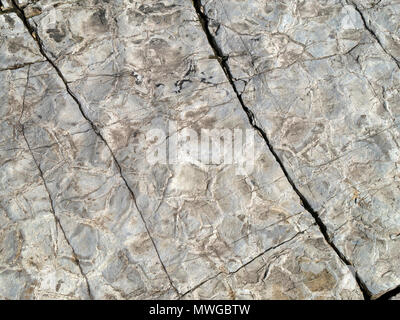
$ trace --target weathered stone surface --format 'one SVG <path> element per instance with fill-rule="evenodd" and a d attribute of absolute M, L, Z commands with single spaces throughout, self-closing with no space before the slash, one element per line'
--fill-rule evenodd
<path fill-rule="evenodd" d="M 210 30 L 222 52 L 229 57 L 227 62 L 246 106 L 254 112 L 258 124 L 266 133 L 297 187 L 321 218 L 333 242 L 353 265 L 372 295 L 378 296 L 400 284 L 399 254 L 399 185 L 397 164 L 399 160 L 398 93 L 400 74 L 396 59 L 396 46 L 392 44 L 386 48 L 389 40 L 383 40 L 384 35 L 393 35 L 394 43 L 397 30 L 393 24 L 387 23 L 385 17 L 393 14 L 398 6 L 392 1 L 386 1 L 367 11 L 370 18 L 364 19 L 357 9 L 364 10 L 349 2 L 333 1 L 261 1 L 246 2 L 238 1 L 204 1 L 204 11 L 209 20 Z M 379 29 L 381 41 L 377 41 L 370 29 Z M 386 27 L 382 31 L 375 21 L 377 15 Z M 374 27 L 364 25 L 365 20 Z"/>
<path fill-rule="evenodd" d="M 398 73 L 395 49 L 385 52 L 363 21 L 355 6 L 337 1 L 276 2 L 208 1 L 203 12 L 210 19 L 208 27 L 227 60 L 213 50 L 194 4 L 185 0 L 106 1 L 88 0 L 82 2 L 66 1 L 19 1 L 13 11 L 0 14 L 0 68 L 2 104 L 0 108 L 2 132 L 0 166 L 0 293 L 2 298 L 158 299 L 194 298 L 251 299 L 363 299 L 363 295 L 348 260 L 374 296 L 399 285 L 396 205 L 398 147 L 396 120 Z M 175 152 L 176 141 L 193 150 L 186 137 L 193 133 L 203 136 L 204 130 L 223 129 L 254 134 L 254 141 L 244 139 L 240 145 L 248 149 L 233 154 L 238 163 L 206 160 L 210 149 L 200 151 L 204 158 L 188 161 L 188 155 L 179 152 L 177 162 L 150 162 L 153 150 Z M 241 93 L 245 105 L 255 113 L 257 124 L 265 131 L 276 154 L 252 124 L 236 93 Z M 234 78 L 234 87 L 222 67 L 226 61 Z M 150 139 L 155 130 L 166 132 L 161 140 Z M 213 138 L 212 147 L 222 140 L 211 131 L 205 138 Z M 304 196 L 322 220 L 299 199 Z"/>
<path fill-rule="evenodd" d="M 356 0 L 353 2 L 363 16 L 368 28 L 374 33 L 376 38 L 380 42 L 387 53 L 393 56 L 400 67 L 400 22 L 398 18 L 400 11 L 400 1 L 396 0 L 387 0 L 381 1 L 377 0 L 371 1 L 364 1 Z"/>
<path fill-rule="evenodd" d="M 6 30 L 4 23 L 13 25 L 17 35 L 24 40 L 17 40 L 32 45 L 25 47 L 16 46 L 14 59 L 27 65 L 14 70 L 0 71 L 0 95 L 2 103 L 0 110 L 0 125 L 2 134 L 0 140 L 0 227 L 0 298 L 17 299 L 36 298 L 40 299 L 53 298 L 61 299 L 88 298 L 86 283 L 74 261 L 74 256 L 68 244 L 54 218 L 48 195 L 24 137 L 19 122 L 23 108 L 23 102 L 26 89 L 29 64 L 43 58 L 38 55 L 30 36 L 26 31 L 21 21 L 12 14 L 4 20 L 5 16 L 0 16 L 2 32 Z M 10 57 L 9 52 L 4 45 L 0 61 L 2 68 L 15 67 L 15 62 Z M 10 32 L 5 42 L 11 43 L 17 39 Z M 31 55 L 27 52 L 36 53 Z"/>
<path fill-rule="evenodd" d="M 1 32 L 0 45 L 1 54 L 0 67 L 0 71 L 8 69 L 14 69 L 37 62 L 44 61 L 45 59 L 40 53 L 34 41 L 27 31 L 24 25 L 14 12 L 8 14 L 0 15 L 0 28 Z"/>
<path fill-rule="evenodd" d="M 318 228 L 313 227 L 298 235 L 277 249 L 269 251 L 230 275 L 223 274 L 211 279 L 184 297 L 191 299 L 276 299 L 280 300 L 295 299 L 354 299 L 353 276 L 342 267 L 337 268 L 341 262 L 332 250 L 327 256 L 324 240 L 318 233 Z M 338 264 L 331 264 L 335 259 Z"/>
<path fill-rule="evenodd" d="M 30 63 L 27 59 L 23 64 L 32 63 L 15 70 L 8 70 L 0 73 L 4 78 L 3 98 L 2 117 L 4 123 L 3 136 L 8 139 L 3 141 L 4 155 L 2 170 L 5 174 L 2 181 L 3 216 L 11 227 L 14 222 L 14 231 L 8 231 L 8 224 L 4 229 L 3 242 L 6 259 L 3 266 L 4 290 L 3 296 L 7 298 L 37 298 L 62 294 L 66 296 L 74 294 L 75 282 L 83 277 L 87 279 L 87 286 L 78 298 L 86 298 L 90 295 L 95 298 L 163 298 L 176 296 L 170 285 L 133 199 L 125 185 L 106 145 L 94 132 L 67 91 L 63 82 L 52 65 L 47 62 Z M 72 250 L 78 261 L 78 274 L 69 279 L 64 273 L 68 250 Z M 17 259 L 22 249 L 28 253 L 16 267 L 7 264 Z M 20 279 L 16 288 L 8 283 L 14 278 L 17 271 Z M 33 267 L 45 275 L 38 274 L 29 279 Z M 55 216 L 60 220 L 59 226 L 55 227 Z M 34 41 L 30 47 L 33 52 L 37 46 Z M 10 190 L 10 182 L 14 182 L 16 186 Z M 70 268 L 77 268 L 69 259 Z M 51 258 L 63 261 L 47 262 Z M 60 288 L 61 283 L 65 283 L 66 289 Z M 64 249 L 66 240 L 70 247 Z M 38 175 L 43 175 L 43 181 L 39 180 Z M 26 219 L 29 223 L 17 223 Z M 17 164 L 10 160 L 16 158 Z M 17 25 L 20 19 L 14 19 Z"/>

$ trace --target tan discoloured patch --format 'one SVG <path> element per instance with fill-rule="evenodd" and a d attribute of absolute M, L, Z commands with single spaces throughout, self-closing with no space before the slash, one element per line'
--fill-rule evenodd
<path fill-rule="evenodd" d="M 307 272 L 306 275 L 306 279 L 305 284 L 311 291 L 315 292 L 329 290 L 333 289 L 336 284 L 335 278 L 325 269 L 323 271 L 317 274 L 315 274 L 311 272 Z"/>

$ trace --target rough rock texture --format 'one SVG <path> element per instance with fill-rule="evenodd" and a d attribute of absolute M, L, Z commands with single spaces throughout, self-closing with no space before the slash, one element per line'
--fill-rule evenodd
<path fill-rule="evenodd" d="M 245 105 L 254 113 L 256 121 L 269 138 L 271 143 L 296 186 L 321 218 L 333 242 L 352 265 L 373 296 L 378 296 L 400 284 L 399 252 L 400 242 L 399 197 L 399 140 L 398 119 L 400 73 L 396 43 L 398 18 L 389 19 L 398 8 L 394 1 L 381 1 L 375 6 L 368 6 L 342 1 L 251 1 L 204 1 L 204 12 L 209 20 L 209 29 L 222 53 L 228 57 L 227 64 Z M 377 18 L 384 27 L 374 24 Z"/>
<path fill-rule="evenodd" d="M 395 1 L 369 5 L 339 1 L 207 1 L 169 0 L 1 1 L 0 24 L 0 128 L 0 297 L 6 299 L 179 299 L 350 299 L 375 298 L 400 285 L 399 252 L 400 217 L 396 215 L 399 204 L 397 107 L 399 78 L 396 8 Z M 247 148 L 236 163 L 198 161 L 163 163 L 150 163 L 146 155 L 164 143 L 174 152 L 173 142 L 190 133 L 189 128 L 200 134 L 203 129 L 228 129 L 254 133 L 254 141 L 242 141 Z M 155 128 L 167 133 L 162 141 L 147 138 Z"/>
<path fill-rule="evenodd" d="M 208 282 L 200 286 L 185 296 L 186 299 L 284 299 L 350 299 L 359 298 L 354 293 L 353 283 L 354 279 L 351 273 L 344 274 L 342 268 L 336 269 L 341 264 L 340 260 L 332 250 L 327 250 L 325 240 L 318 235 L 318 228 L 313 227 L 305 232 L 300 233 L 276 249 L 269 250 L 241 268 L 229 275 L 221 274 L 216 277 L 212 277 Z M 338 282 L 337 279 L 342 277 L 342 281 Z"/>

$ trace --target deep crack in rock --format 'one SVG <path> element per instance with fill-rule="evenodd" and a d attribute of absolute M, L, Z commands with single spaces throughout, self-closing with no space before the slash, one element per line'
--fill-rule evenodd
<path fill-rule="evenodd" d="M 299 190 L 288 173 L 282 161 L 274 149 L 263 129 L 257 124 L 253 113 L 245 104 L 235 85 L 234 78 L 226 61 L 227 61 L 228 57 L 224 55 L 211 33 L 208 26 L 209 20 L 205 14 L 201 4 L 201 0 L 192 0 L 193 4 L 209 43 L 218 59 L 219 62 L 240 103 L 248 118 L 251 125 L 263 138 L 268 148 L 281 168 L 285 176 L 292 187 L 301 200 L 304 208 L 311 214 L 324 237 L 326 241 L 342 261 L 346 265 L 353 268 L 353 266 L 350 262 L 337 247 L 330 238 L 328 234 L 327 229 L 316 211 L 312 207 L 309 202 Z M 362 291 L 365 300 L 370 300 L 372 295 L 363 281 L 354 269 L 353 271 L 360 290 Z"/>
<path fill-rule="evenodd" d="M 0 58 L 0 98 L 5 102 L 1 108 L 0 175 L 0 297 L 8 299 L 88 299 L 363 299 L 399 299 L 400 193 L 399 114 L 400 52 L 397 16 L 400 8 L 387 1 L 367 5 L 357 0 L 289 2 L 255 0 L 251 2 L 174 0 L 172 6 L 150 0 L 112 3 L 89 0 L 84 7 L 73 2 L 52 3 L 37 1 L 0 0 L 0 27 L 3 33 Z M 198 160 L 189 161 L 179 151 L 197 152 L 187 139 L 188 131 L 202 137 Z M 155 149 L 159 155 L 167 152 L 167 160 L 148 161 Z M 154 129 L 163 133 L 156 139 L 149 139 Z M 232 134 L 234 145 L 226 144 L 227 132 Z M 223 152 L 223 158 L 215 161 L 213 152 Z M 233 162 L 226 158 L 232 152 Z M 172 160 L 177 150 L 177 161 Z"/>
<path fill-rule="evenodd" d="M 161 265 L 169 281 L 171 286 L 175 291 L 179 295 L 178 291 L 174 285 L 161 258 L 157 247 L 153 238 L 150 233 L 147 223 L 137 204 L 135 195 L 132 190 L 122 172 L 122 169 L 111 148 L 108 143 L 102 135 L 97 127 L 92 120 L 88 117 L 84 111 L 80 102 L 74 93 L 70 89 L 67 81 L 61 72 L 61 71 L 56 65 L 48 56 L 44 50 L 42 42 L 37 33 L 34 27 L 30 24 L 28 20 L 25 16 L 23 11 L 18 5 L 15 0 L 12 0 L 12 3 L 18 16 L 23 22 L 28 31 L 37 44 L 40 52 L 43 56 L 52 66 L 64 84 L 67 91 L 70 96 L 75 102 L 79 108 L 80 112 L 82 115 L 90 125 L 96 134 L 106 146 L 110 153 L 122 179 L 131 196 L 138 211 L 145 227 L 147 233 L 152 243 Z"/>
<path fill-rule="evenodd" d="M 55 211 L 53 200 L 42 171 L 38 162 L 34 155 L 34 154 L 26 137 L 25 133 L 25 129 L 23 124 L 21 124 L 20 127 L 22 135 L 29 151 L 35 164 L 48 196 L 52 214 L 53 214 L 56 225 L 59 227 L 63 235 L 63 237 L 71 249 L 73 255 L 74 261 L 78 267 L 81 274 L 85 281 L 88 294 L 89 298 L 93 301 L 93 296 L 91 288 L 87 277 L 83 270 L 79 259 L 71 243 L 68 238 L 64 229 Z"/>
<path fill-rule="evenodd" d="M 360 16 L 363 22 L 365 28 L 376 41 L 378 44 L 382 49 L 395 63 L 400 70 L 400 61 L 387 50 L 383 44 L 379 37 L 373 29 L 362 11 L 357 5 L 354 1 L 352 1 L 346 0 L 348 4 L 352 5 L 357 12 Z"/>

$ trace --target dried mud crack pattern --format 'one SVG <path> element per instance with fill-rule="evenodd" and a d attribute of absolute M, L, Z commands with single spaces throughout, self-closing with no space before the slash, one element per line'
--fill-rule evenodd
<path fill-rule="evenodd" d="M 394 2 L 365 3 L 338 1 L 256 1 L 252 2 L 164 0 L 101 2 L 96 0 L 74 1 L 1 1 L 0 23 L 0 93 L 3 103 L 0 111 L 0 297 L 15 299 L 178 299 L 346 299 L 393 298 L 398 293 L 397 256 L 397 137 L 398 34 L 393 16 L 398 8 Z M 237 173 L 232 165 L 222 163 L 148 163 L 145 155 L 159 144 L 145 136 L 154 129 L 165 131 L 168 148 L 188 128 L 198 133 L 205 129 L 222 129 L 254 132 L 254 171 Z M 242 153 L 241 162 L 253 161 L 252 154 Z"/>

